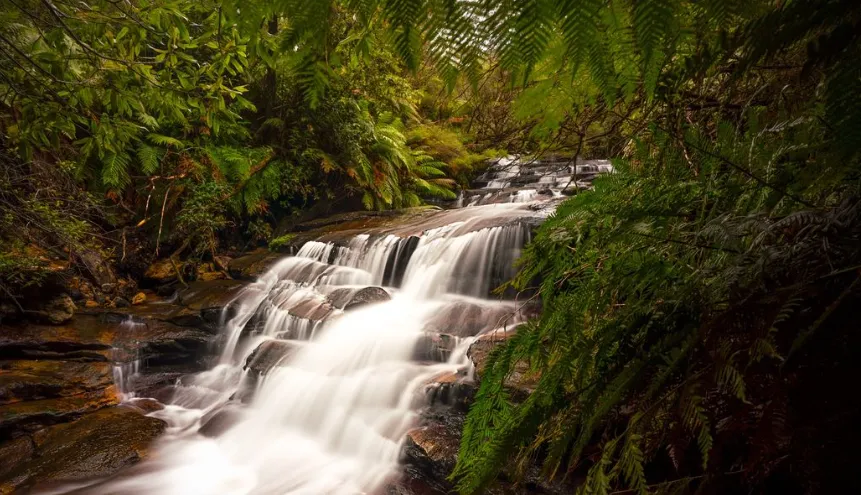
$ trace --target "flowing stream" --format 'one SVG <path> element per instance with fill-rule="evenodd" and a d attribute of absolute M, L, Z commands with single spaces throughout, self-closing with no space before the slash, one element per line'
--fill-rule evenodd
<path fill-rule="evenodd" d="M 380 493 L 400 475 L 399 457 L 407 430 L 416 426 L 428 385 L 439 374 L 455 372 L 463 379 L 470 379 L 471 366 L 465 354 L 471 342 L 482 333 L 512 328 L 526 318 L 516 300 L 491 296 L 491 290 L 515 274 L 514 264 L 534 225 L 552 211 L 575 167 L 564 164 L 549 181 L 533 167 L 503 160 L 490 169 L 477 189 L 464 193 L 458 202 L 459 207 L 438 212 L 415 230 L 419 235 L 371 232 L 338 244 L 314 241 L 304 244 L 296 255 L 284 258 L 253 283 L 245 287 L 225 311 L 220 359 L 211 370 L 181 379 L 169 405 L 150 414 L 168 421 L 168 431 L 147 460 L 115 478 L 81 490 L 90 493 L 170 494 L 333 494 Z M 258 379 L 244 366 L 264 351 L 277 354 L 268 372 Z M 221 430 L 206 434 L 202 430 L 218 416 L 227 421 Z M 117 379 L 121 387 L 133 369 L 118 369 Z M 371 303 L 353 307 L 353 302 L 371 297 Z"/>

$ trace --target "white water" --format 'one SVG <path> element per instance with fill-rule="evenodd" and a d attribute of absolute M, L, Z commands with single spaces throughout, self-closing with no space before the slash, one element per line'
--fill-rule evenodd
<path fill-rule="evenodd" d="M 399 457 L 407 431 L 418 424 L 419 409 L 425 404 L 427 387 L 435 376 L 454 371 L 472 377 L 466 350 L 479 334 L 514 327 L 525 319 L 517 303 L 488 297 L 490 290 L 514 274 L 513 264 L 530 235 L 524 219 L 547 216 L 573 174 L 613 171 L 606 161 L 569 166 L 525 164 L 511 158 L 501 160 L 487 171 L 485 187 L 459 199 L 471 206 L 445 211 L 384 233 L 358 235 L 342 246 L 321 242 L 307 242 L 295 256 L 285 258 L 241 292 L 231 304 L 232 316 L 223 323 L 221 353 L 214 368 L 179 381 L 169 405 L 150 415 L 164 419 L 169 428 L 147 460 L 109 480 L 76 488 L 85 493 L 124 494 L 337 494 L 382 493 L 400 474 Z M 274 339 L 293 350 L 257 382 L 242 367 L 261 342 Z M 115 379 L 125 400 L 135 399 L 131 378 L 139 372 L 140 362 L 126 358 L 114 367 Z M 384 286 L 392 299 L 344 311 L 349 298 L 363 287 Z M 234 425 L 205 437 L 200 431 L 213 417 L 229 413 L 235 417 Z M 513 192 L 509 187 L 515 179 L 529 183 Z M 254 395 L 250 404 L 240 404 L 239 398 Z"/>
<path fill-rule="evenodd" d="M 307 242 L 297 255 L 283 259 L 240 293 L 232 304 L 236 314 L 224 324 L 222 353 L 214 369 L 181 380 L 169 405 L 150 415 L 164 419 L 170 426 L 147 460 L 115 478 L 85 487 L 85 493 L 172 494 L 337 494 L 380 493 L 400 476 L 399 458 L 407 431 L 418 424 L 418 410 L 425 402 L 426 388 L 434 376 L 457 370 L 470 375 L 466 351 L 476 335 L 499 328 L 510 328 L 523 320 L 514 301 L 488 299 L 490 289 L 513 274 L 513 263 L 529 236 L 529 229 L 513 219 L 537 215 L 522 204 L 475 206 L 449 217 L 450 212 L 440 212 L 439 219 L 452 222 L 423 230 L 417 239 L 392 235 L 358 235 L 344 247 L 320 242 Z M 240 405 L 234 396 L 249 386 L 243 364 L 262 340 L 286 339 L 298 349 L 257 383 L 251 404 Z M 402 277 L 398 287 L 387 287 L 391 300 L 344 311 L 332 306 L 328 294 L 380 285 Z M 198 432 L 210 417 L 228 408 L 238 416 L 238 423 L 211 439 Z M 131 369 L 118 367 L 117 382 L 126 385 Z M 429 341 L 456 343 L 446 350 L 427 348 Z M 453 334 L 445 339 L 427 339 L 438 332 Z M 506 225 L 483 227 L 501 218 Z M 134 398 L 132 390 L 124 390 L 124 399 Z"/>
<path fill-rule="evenodd" d="M 114 348 L 112 351 L 112 374 L 113 380 L 121 399 L 125 402 L 136 397 L 133 384 L 141 369 L 141 360 L 136 348 L 132 357 L 128 349 L 120 349 Z M 145 324 L 137 322 L 129 317 L 120 323 L 118 334 L 125 334 L 125 336 L 133 336 L 136 330 L 146 325 Z"/>

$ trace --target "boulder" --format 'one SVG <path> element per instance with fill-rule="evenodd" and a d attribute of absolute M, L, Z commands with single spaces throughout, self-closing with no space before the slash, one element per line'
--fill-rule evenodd
<path fill-rule="evenodd" d="M 287 310 L 289 314 L 298 318 L 302 318 L 316 322 L 324 320 L 332 314 L 335 310 L 334 306 L 327 301 L 315 298 L 311 298 L 302 301 L 292 306 Z"/>
<path fill-rule="evenodd" d="M 71 297 L 67 294 L 61 294 L 52 298 L 44 305 L 38 309 L 32 312 L 33 316 L 40 322 L 58 325 L 65 323 L 72 319 L 75 311 L 77 309 Z"/>
<path fill-rule="evenodd" d="M 424 390 L 428 405 L 432 407 L 452 407 L 459 411 L 466 412 L 474 397 L 476 390 L 476 383 L 466 375 L 465 369 L 459 371 L 453 371 L 444 373 L 433 378 L 426 383 Z"/>
<path fill-rule="evenodd" d="M 332 306 L 346 311 L 350 309 L 369 304 L 388 301 L 392 298 L 389 293 L 380 287 L 371 286 L 359 289 L 345 288 L 338 288 L 329 293 L 328 297 L 331 302 Z"/>
<path fill-rule="evenodd" d="M 166 425 L 162 420 L 144 416 L 132 408 L 120 406 L 106 409 L 87 415 L 73 422 L 48 428 L 33 435 L 30 450 L 20 439 L 13 449 L 22 454 L 32 453 L 29 458 L 22 455 L 11 469 L 7 469 L 0 491 L 5 493 L 5 489 L 40 492 L 54 484 L 77 481 L 82 481 L 109 476 L 138 461 L 145 456 L 150 445 L 164 430 Z"/>
<path fill-rule="evenodd" d="M 213 262 L 216 268 L 221 271 L 226 272 L 228 271 L 229 264 L 232 259 L 227 256 L 213 256 Z"/>
<path fill-rule="evenodd" d="M 299 343 L 295 341 L 277 340 L 268 340 L 261 343 L 247 358 L 243 368 L 258 376 L 267 374 L 274 367 L 282 364 L 304 344 Z"/>
<path fill-rule="evenodd" d="M 137 292 L 132 299 L 131 304 L 134 305 L 139 305 L 145 302 L 146 300 L 146 294 L 143 292 Z"/>
<path fill-rule="evenodd" d="M 176 280 L 176 271 L 173 263 L 170 258 L 155 260 L 146 270 L 144 274 L 144 279 L 160 284 L 164 284 Z"/>
<path fill-rule="evenodd" d="M 242 419 L 242 409 L 240 405 L 235 403 L 227 403 L 222 407 L 211 413 L 204 416 L 201 420 L 202 425 L 198 432 L 203 436 L 212 438 L 219 436 L 237 424 Z"/>
<path fill-rule="evenodd" d="M 102 286 L 105 284 L 115 284 L 117 280 L 115 275 L 111 266 L 102 256 L 99 252 L 91 249 L 86 249 L 76 254 L 90 275 L 95 282 L 97 286 Z"/>
<path fill-rule="evenodd" d="M 476 381 L 480 381 L 481 377 L 485 370 L 490 353 L 493 348 L 513 336 L 515 332 L 495 332 L 481 336 L 468 348 L 467 355 L 475 366 L 475 373 Z M 508 390 L 513 400 L 520 402 L 524 400 L 531 394 L 538 382 L 540 376 L 530 370 L 527 363 L 520 361 L 515 364 L 514 368 L 505 380 L 504 385 Z"/>
<path fill-rule="evenodd" d="M 418 484 L 430 487 L 433 493 L 454 493 L 453 487 L 447 478 L 453 470 L 456 463 L 460 439 L 465 415 L 458 413 L 451 413 L 444 416 L 437 416 L 426 420 L 426 424 L 409 431 L 402 452 L 402 456 L 407 478 L 414 484 Z"/>
<path fill-rule="evenodd" d="M 458 339 L 450 335 L 444 334 L 434 334 L 430 333 L 422 336 L 417 342 L 413 354 L 413 359 L 419 361 L 442 362 L 446 362 L 457 344 Z"/>

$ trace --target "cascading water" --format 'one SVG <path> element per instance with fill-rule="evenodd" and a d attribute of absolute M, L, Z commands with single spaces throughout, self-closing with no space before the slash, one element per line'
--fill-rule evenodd
<path fill-rule="evenodd" d="M 514 275 L 513 264 L 530 235 L 529 220 L 546 214 L 547 197 L 535 201 L 535 188 L 513 193 L 510 202 L 442 211 L 416 229 L 418 236 L 401 232 L 357 236 L 344 245 L 314 241 L 304 244 L 296 255 L 281 260 L 255 282 L 247 285 L 232 303 L 223 330 L 223 347 L 218 364 L 210 370 L 181 380 L 169 405 L 151 414 L 168 422 L 169 430 L 150 459 L 114 479 L 86 487 L 87 493 L 208 494 L 334 494 L 377 493 L 399 476 L 398 461 L 406 431 L 416 424 L 425 385 L 436 375 L 470 368 L 465 351 L 478 335 L 501 328 L 512 328 L 524 319 L 516 301 L 489 299 L 490 290 Z M 280 361 L 257 381 L 244 367 L 267 340 L 280 345 Z M 218 415 L 231 417 L 225 431 L 204 435 L 200 429 Z M 376 303 L 352 307 L 358 295 L 376 285 Z M 490 182 L 510 180 L 517 175 L 507 174 Z M 239 403 L 252 396 L 250 404 Z"/>

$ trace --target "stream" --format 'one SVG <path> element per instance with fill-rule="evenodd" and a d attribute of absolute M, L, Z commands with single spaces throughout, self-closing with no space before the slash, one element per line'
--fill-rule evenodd
<path fill-rule="evenodd" d="M 86 485 L 66 486 L 56 492 L 151 494 L 336 494 L 381 493 L 402 474 L 399 460 L 407 431 L 420 424 L 420 412 L 426 403 L 427 389 L 437 375 L 456 373 L 459 380 L 472 380 L 472 366 L 466 352 L 476 337 L 493 332 L 511 331 L 531 315 L 514 294 L 496 295 L 491 291 L 516 273 L 515 263 L 533 230 L 572 189 L 588 188 L 594 175 L 613 170 L 607 161 L 586 162 L 575 166 L 560 162 L 524 162 L 511 158 L 499 160 L 448 208 L 405 224 L 374 229 L 341 242 L 310 241 L 243 288 L 222 313 L 219 357 L 210 370 L 180 379 L 166 407 L 149 414 L 168 422 L 167 431 L 144 461 L 113 478 Z M 137 364 L 115 371 L 115 378 L 125 400 L 138 400 L 126 384 Z M 267 362 L 262 374 L 255 374 L 251 363 Z"/>

